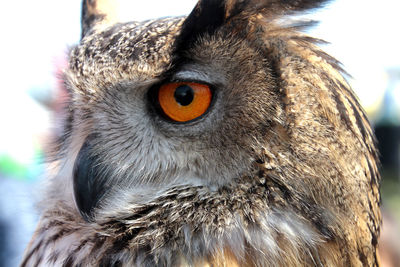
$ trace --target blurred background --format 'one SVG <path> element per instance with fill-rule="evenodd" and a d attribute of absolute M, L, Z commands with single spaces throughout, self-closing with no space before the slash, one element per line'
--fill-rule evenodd
<path fill-rule="evenodd" d="M 0 22 L 2 26 L 2 40 L 0 44 L 0 68 L 2 86 L 0 95 L 0 266 L 18 266 L 24 249 L 33 232 L 39 216 L 34 204 L 39 194 L 40 182 L 46 178 L 43 163 L 43 148 L 49 139 L 51 131 L 55 129 L 53 115 L 58 103 L 60 88 L 57 74 L 63 70 L 68 49 L 79 41 L 80 33 L 80 10 L 81 0 L 49 0 L 35 1 L 24 0 L 20 1 L 8 1 L 4 4 Z M 385 252 L 392 252 L 391 257 L 398 257 L 400 248 L 399 224 L 400 220 L 400 49 L 399 19 L 400 2 L 396 0 L 368 1 L 358 0 L 337 0 L 325 8 L 314 13 L 307 14 L 307 18 L 322 21 L 317 27 L 309 30 L 310 34 L 331 42 L 323 48 L 341 61 L 346 69 L 352 76 L 350 81 L 375 128 L 379 142 L 381 154 L 383 179 L 382 186 L 383 209 L 385 214 L 383 238 L 385 242 Z M 141 20 L 158 17 L 189 14 L 197 0 L 164 1 L 160 0 L 136 1 L 132 0 L 118 0 L 123 8 L 122 15 L 126 20 Z M 392 258 L 392 266 L 400 266 L 400 259 Z"/>

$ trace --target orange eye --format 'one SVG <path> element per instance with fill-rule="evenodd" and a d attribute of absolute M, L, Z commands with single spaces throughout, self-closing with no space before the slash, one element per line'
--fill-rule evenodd
<path fill-rule="evenodd" d="M 171 120 L 179 122 L 186 122 L 197 118 L 205 113 L 211 104 L 212 94 L 210 87 L 208 85 L 188 82 L 179 82 L 175 83 L 169 83 L 161 86 L 158 92 L 158 100 L 162 110 Z"/>

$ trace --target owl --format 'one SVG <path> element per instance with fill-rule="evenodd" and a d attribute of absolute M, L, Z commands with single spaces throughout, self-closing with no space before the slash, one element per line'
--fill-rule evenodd
<path fill-rule="evenodd" d="M 319 48 L 321 40 L 310 37 L 302 31 L 309 23 L 294 22 L 293 16 L 327 4 L 322 0 L 200 0 L 187 17 L 166 18 L 141 22 L 119 22 L 112 0 L 84 0 L 82 7 L 82 37 L 80 43 L 70 51 L 68 67 L 62 77 L 69 94 L 62 134 L 56 141 L 56 151 L 52 157 L 54 168 L 44 190 L 39 223 L 20 266 L 354 266 L 378 266 L 377 243 L 381 223 L 378 163 L 374 136 L 367 118 L 345 78 L 340 63 Z"/>

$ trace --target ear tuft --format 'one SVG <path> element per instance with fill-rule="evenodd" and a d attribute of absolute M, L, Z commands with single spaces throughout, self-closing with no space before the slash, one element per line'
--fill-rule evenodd
<path fill-rule="evenodd" d="M 243 18 L 242 23 L 251 18 L 252 16 L 260 14 L 267 18 L 273 18 L 278 16 L 285 15 L 295 12 L 308 10 L 320 7 L 331 0 L 199 0 L 199 1 L 194 9 L 185 21 L 182 27 L 181 33 L 177 41 L 177 51 L 184 49 L 198 37 L 205 33 L 209 33 L 210 34 L 218 28 L 237 18 Z"/>
<path fill-rule="evenodd" d="M 291 12 L 311 10 L 311 9 L 318 8 L 330 1 L 331 0 L 226 0 L 226 10 L 227 8 L 226 14 L 233 17 L 241 13 L 246 13 L 251 15 L 256 14 L 263 14 L 268 17 L 269 16 L 273 16 L 290 14 Z"/>
<path fill-rule="evenodd" d="M 114 24 L 118 21 L 117 6 L 118 8 L 118 1 L 112 0 L 82 0 L 81 23 L 81 39 L 95 26 L 106 26 Z"/>
<path fill-rule="evenodd" d="M 190 33 L 211 32 L 221 25 L 225 22 L 225 8 L 224 1 L 199 1 L 194 9 L 185 21 L 182 32 L 181 36 L 185 35 L 189 35 Z"/>

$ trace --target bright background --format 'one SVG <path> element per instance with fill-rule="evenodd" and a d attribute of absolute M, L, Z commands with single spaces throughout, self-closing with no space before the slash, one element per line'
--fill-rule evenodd
<path fill-rule="evenodd" d="M 0 19 L 2 38 L 0 45 L 0 71 L 1 75 L 0 108 L 0 266 L 17 266 L 24 248 L 29 240 L 38 218 L 33 204 L 37 196 L 38 181 L 43 177 L 43 168 L 41 164 L 43 143 L 48 139 L 48 132 L 53 126 L 49 108 L 50 103 L 54 100 L 57 81 L 55 73 L 57 68 L 61 66 L 65 52 L 69 47 L 79 42 L 80 32 L 80 0 L 47 0 L 37 1 L 21 0 L 4 2 Z M 388 143 L 389 163 L 384 159 L 384 205 L 394 219 L 400 220 L 399 172 L 400 102 L 400 33 L 399 29 L 400 2 L 396 0 L 371 1 L 357 0 L 339 0 L 314 14 L 306 16 L 322 22 L 309 33 L 331 42 L 325 48 L 328 52 L 338 58 L 353 77 L 351 82 L 379 133 L 383 135 L 382 144 Z M 195 4 L 195 0 L 166 1 L 159 0 L 136 1 L 132 0 L 120 0 L 124 18 L 138 20 L 167 16 L 188 14 Z M 390 132 L 390 137 L 385 136 Z"/>

